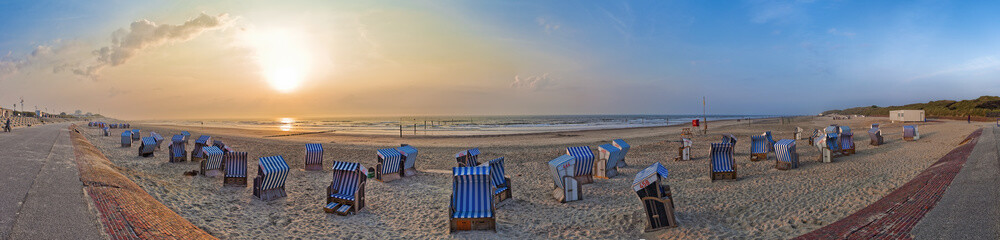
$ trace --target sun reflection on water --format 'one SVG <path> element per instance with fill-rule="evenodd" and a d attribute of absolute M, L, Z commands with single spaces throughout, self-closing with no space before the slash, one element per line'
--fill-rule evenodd
<path fill-rule="evenodd" d="M 279 129 L 282 131 L 291 131 L 293 127 L 293 125 L 292 124 L 296 121 L 292 118 L 282 118 L 278 121 L 282 123 L 283 124 L 279 126 Z"/>

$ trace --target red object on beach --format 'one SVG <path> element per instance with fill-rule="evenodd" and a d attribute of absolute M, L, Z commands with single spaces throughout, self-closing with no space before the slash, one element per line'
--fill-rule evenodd
<path fill-rule="evenodd" d="M 699 119 L 693 119 L 692 122 L 692 126 L 694 127 L 698 127 L 699 125 Z"/>

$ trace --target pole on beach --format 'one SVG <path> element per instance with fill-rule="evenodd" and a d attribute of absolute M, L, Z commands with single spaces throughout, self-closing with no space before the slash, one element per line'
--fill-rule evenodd
<path fill-rule="evenodd" d="M 399 137 L 402 138 L 403 134 L 402 126 L 400 122 L 399 127 Z"/>
<path fill-rule="evenodd" d="M 703 96 L 703 121 L 704 123 L 703 134 L 707 135 L 707 118 L 706 101 L 705 96 Z"/>

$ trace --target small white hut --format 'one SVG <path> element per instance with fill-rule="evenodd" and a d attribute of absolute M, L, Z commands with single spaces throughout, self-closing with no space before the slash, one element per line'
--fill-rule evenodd
<path fill-rule="evenodd" d="M 924 110 L 898 110 L 894 111 L 890 111 L 889 117 L 892 122 L 921 122 L 925 121 L 925 114 Z"/>

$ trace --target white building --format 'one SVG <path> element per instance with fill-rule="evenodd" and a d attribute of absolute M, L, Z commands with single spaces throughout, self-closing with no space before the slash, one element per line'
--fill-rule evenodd
<path fill-rule="evenodd" d="M 889 117 L 892 122 L 921 122 L 925 121 L 925 110 L 897 110 L 895 111 L 890 111 Z"/>

